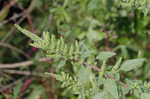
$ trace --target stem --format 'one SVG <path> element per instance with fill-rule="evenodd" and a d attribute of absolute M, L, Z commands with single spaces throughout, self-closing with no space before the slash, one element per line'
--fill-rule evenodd
<path fill-rule="evenodd" d="M 49 77 L 56 78 L 55 74 L 51 73 L 47 73 L 37 72 L 33 71 L 35 72 L 26 71 L 12 70 L 0 70 L 0 72 L 4 72 L 10 74 L 24 75 L 28 76 L 32 76 L 45 77 Z"/>
<path fill-rule="evenodd" d="M 19 49 L 14 46 L 11 45 L 6 43 L 0 42 L 0 46 L 8 48 L 21 54 L 28 58 L 30 58 L 26 53 Z"/>
<path fill-rule="evenodd" d="M 26 61 L 17 63 L 7 64 L 1 64 L 0 62 L 0 69 L 4 69 L 13 68 L 23 67 L 27 67 L 34 64 L 34 61 Z M 42 59 L 37 59 L 37 61 L 42 62 L 50 62 L 51 64 L 52 60 L 53 59 L 45 58 L 40 58 Z"/>

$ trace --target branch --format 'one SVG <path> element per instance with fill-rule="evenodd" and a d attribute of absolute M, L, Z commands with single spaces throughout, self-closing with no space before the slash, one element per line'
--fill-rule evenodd
<path fill-rule="evenodd" d="M 9 74 L 25 75 L 26 76 L 33 76 L 46 77 L 51 77 L 55 79 L 56 78 L 55 74 L 51 73 L 35 72 L 36 71 L 32 72 L 30 71 L 26 71 L 12 70 L 3 70 L 1 71 Z"/>
<path fill-rule="evenodd" d="M 6 43 L 0 42 L 0 46 L 8 48 L 13 50 L 23 55 L 28 58 L 30 57 L 26 54 L 26 53 L 19 49 L 11 45 Z"/>
<path fill-rule="evenodd" d="M 0 64 L 0 69 L 14 68 L 21 67 L 26 67 L 31 65 L 34 64 L 34 61 L 25 61 L 23 62 L 10 64 Z M 48 58 L 42 58 L 37 60 L 40 62 L 51 62 L 52 60 Z"/>
<path fill-rule="evenodd" d="M 25 18 L 29 16 L 30 12 L 31 13 L 35 6 L 33 5 L 37 4 L 34 2 L 37 0 L 32 0 L 28 8 L 22 12 L 22 13 L 17 15 L 17 17 L 22 16 L 21 19 L 19 19 L 16 23 L 16 24 L 20 24 Z M 0 41 L 5 42 L 6 42 L 6 39 L 8 42 L 8 39 L 16 29 L 17 28 L 12 27 L 9 33 Z M 2 25 L 4 24 L 0 24 L 0 26 Z M 12 19 L 13 19 L 13 18 L 12 17 Z M 8 20 L 8 22 L 9 22 L 9 21 Z M 4 23 L 5 23 L 5 22 L 4 21 Z"/>

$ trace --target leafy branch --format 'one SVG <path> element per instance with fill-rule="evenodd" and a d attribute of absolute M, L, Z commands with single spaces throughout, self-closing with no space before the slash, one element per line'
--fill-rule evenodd
<path fill-rule="evenodd" d="M 145 60 L 144 58 L 140 58 L 125 60 L 124 62 L 122 58 L 121 58 L 115 63 L 116 64 L 108 68 L 107 62 L 110 58 L 116 55 L 114 52 L 108 52 L 104 51 L 100 52 L 92 53 L 86 57 L 81 57 L 85 55 L 82 48 L 81 47 L 80 43 L 76 41 L 75 44 L 67 45 L 64 38 L 57 39 L 54 35 L 49 36 L 49 32 L 43 32 L 42 38 L 24 29 L 17 25 L 15 25 L 17 28 L 19 30 L 24 34 L 33 40 L 34 42 L 29 45 L 39 48 L 40 48 L 45 51 L 47 56 L 51 58 L 58 59 L 56 60 L 61 61 L 61 59 L 68 60 L 68 61 L 77 60 L 72 62 L 72 66 L 77 69 L 75 70 L 74 70 L 73 74 L 58 70 L 58 73 L 54 74 L 57 80 L 61 82 L 61 84 L 60 84 L 62 88 L 65 88 L 65 91 L 69 92 L 73 95 L 78 95 L 78 98 L 89 99 L 99 99 L 100 97 L 103 99 L 117 99 L 124 98 L 128 93 L 132 93 L 133 96 L 139 97 L 143 96 L 146 97 L 150 94 L 144 94 L 150 91 L 149 83 L 142 83 L 142 81 L 138 80 L 134 80 L 126 79 L 125 78 L 123 83 L 120 76 L 122 72 L 129 72 L 138 68 L 142 66 Z M 101 64 L 101 68 L 98 67 L 98 63 L 96 61 L 100 62 Z M 82 59 L 82 62 L 78 61 Z M 92 63 L 96 63 L 96 65 L 94 64 Z M 95 71 L 91 70 L 96 70 L 96 73 Z M 47 75 L 50 73 L 46 73 Z M 88 61 L 86 60 L 91 59 Z M 94 68 L 92 67 L 95 66 Z"/>

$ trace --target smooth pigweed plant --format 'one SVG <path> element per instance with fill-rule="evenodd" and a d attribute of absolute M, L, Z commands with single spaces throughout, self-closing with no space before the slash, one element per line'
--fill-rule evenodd
<path fill-rule="evenodd" d="M 84 42 L 78 40 L 77 42 L 75 39 L 74 43 L 70 44 L 64 37 L 57 37 L 54 35 L 49 35 L 49 32 L 43 32 L 42 38 L 22 28 L 18 25 L 15 25 L 18 30 L 28 37 L 33 40 L 33 43 L 29 44 L 32 46 L 41 49 L 47 57 L 52 58 L 55 66 L 56 71 L 55 75 L 54 73 L 56 79 L 60 85 L 59 87 L 64 89 L 64 93 L 70 94 L 70 96 L 76 96 L 72 99 L 150 99 L 150 83 L 139 79 L 130 78 L 126 76 L 125 78 L 123 74 L 131 73 L 129 72 L 135 71 L 141 67 L 147 59 L 141 58 L 132 59 L 124 60 L 122 57 L 118 58 L 116 54 L 117 53 L 115 53 L 111 51 L 101 51 L 89 48 L 87 46 Z M 116 61 L 111 62 L 112 60 L 113 59 Z M 44 73 L 47 74 L 52 74 L 50 73 Z"/>

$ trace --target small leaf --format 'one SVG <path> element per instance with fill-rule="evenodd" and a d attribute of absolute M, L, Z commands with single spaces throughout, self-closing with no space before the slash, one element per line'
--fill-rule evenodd
<path fill-rule="evenodd" d="M 33 86 L 33 91 L 31 93 L 26 99 L 39 99 L 44 95 L 44 91 L 45 92 L 43 87 L 39 85 L 33 85 L 32 88 Z"/>
<path fill-rule="evenodd" d="M 116 70 L 119 68 L 122 61 L 122 57 L 120 58 L 119 58 L 115 65 L 115 66 L 111 69 L 115 71 Z"/>
<path fill-rule="evenodd" d="M 98 56 L 97 55 L 97 59 L 99 59 L 103 61 L 105 61 L 109 58 L 115 55 L 117 55 L 113 52 L 107 52 L 103 51 L 105 52 L 100 52 Z"/>
<path fill-rule="evenodd" d="M 60 50 L 62 51 L 64 49 L 65 43 L 63 38 L 61 36 L 60 41 L 61 41 Z"/>
<path fill-rule="evenodd" d="M 61 43 L 61 42 L 62 41 L 58 40 L 56 45 L 56 49 L 55 49 L 57 53 L 60 49 Z"/>
<path fill-rule="evenodd" d="M 88 32 L 87 37 L 90 41 L 94 41 L 103 40 L 105 37 L 105 33 L 104 32 L 100 32 L 95 30 L 90 29 Z"/>
<path fill-rule="evenodd" d="M 20 82 L 16 85 L 17 86 L 13 88 L 13 99 L 17 99 L 20 93 L 20 89 L 22 85 L 22 83 Z M 1 99 L 1 98 L 0 97 L 0 99 Z"/>
<path fill-rule="evenodd" d="M 114 99 L 118 99 L 118 93 L 117 86 L 115 81 L 110 79 L 108 79 L 104 81 L 104 87 L 106 91 L 112 95 Z"/>
<path fill-rule="evenodd" d="M 140 58 L 136 59 L 133 59 L 125 61 L 121 66 L 120 70 L 126 71 L 130 71 L 137 68 L 141 67 L 143 63 L 145 60 L 144 58 Z"/>
<path fill-rule="evenodd" d="M 150 93 L 142 93 L 140 99 L 150 99 Z"/>
<path fill-rule="evenodd" d="M 51 44 L 50 46 L 51 50 L 54 50 L 56 46 L 55 43 L 56 43 L 56 39 L 54 35 L 53 36 L 52 34 L 51 39 L 50 45 Z"/>
<path fill-rule="evenodd" d="M 79 54 L 80 50 L 80 45 L 78 41 L 76 41 L 75 44 L 76 54 Z"/>
<path fill-rule="evenodd" d="M 34 47 L 43 49 L 45 46 L 44 47 L 42 43 L 44 42 L 36 41 L 38 42 L 29 43 L 31 44 L 29 45 Z"/>
<path fill-rule="evenodd" d="M 7 16 L 9 12 L 9 7 L 7 6 L 3 8 L 0 12 L 0 21 L 3 21 Z"/>
<path fill-rule="evenodd" d="M 71 57 L 72 55 L 74 50 L 74 46 L 72 45 L 71 45 L 68 53 Z"/>
<path fill-rule="evenodd" d="M 49 32 L 43 32 L 43 39 L 48 42 L 49 40 L 50 42 L 50 39 Z"/>

